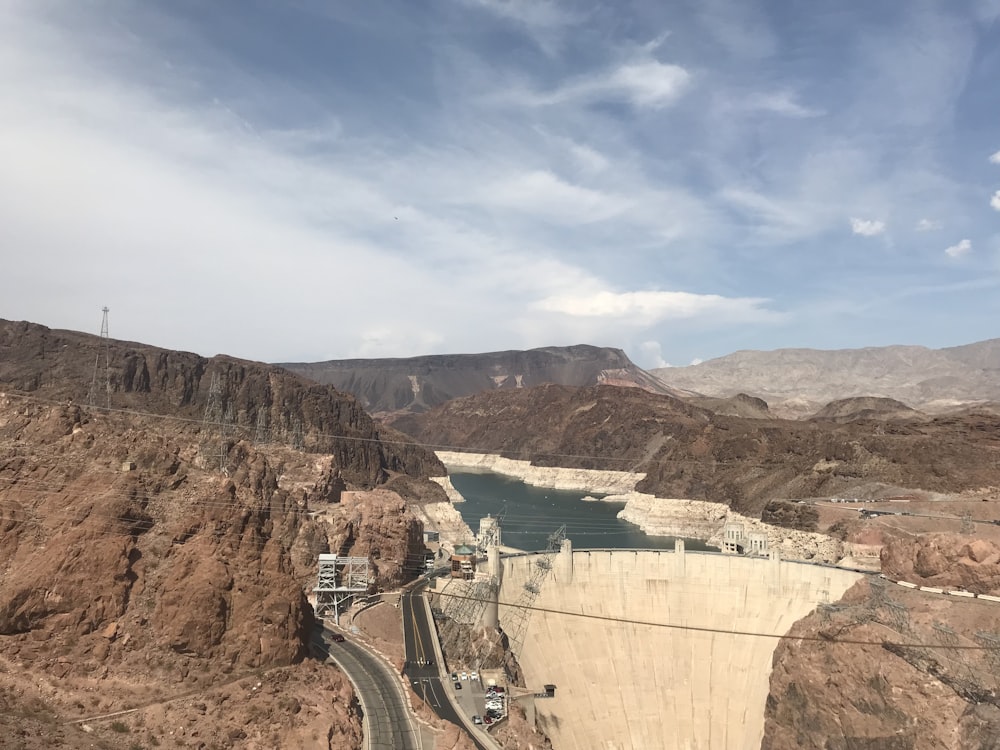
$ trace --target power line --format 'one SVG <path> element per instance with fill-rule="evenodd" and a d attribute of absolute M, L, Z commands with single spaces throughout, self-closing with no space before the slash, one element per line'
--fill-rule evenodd
<path fill-rule="evenodd" d="M 92 407 L 96 407 L 97 395 L 97 387 L 100 357 L 104 353 L 104 376 L 107 401 L 107 407 L 110 408 L 110 397 L 111 393 L 110 382 L 110 370 L 109 366 L 110 356 L 110 344 L 108 322 L 109 307 L 103 306 L 102 311 L 103 315 L 98 349 L 95 359 L 92 381 L 88 397 L 88 404 Z"/>
<path fill-rule="evenodd" d="M 733 629 L 727 629 L 671 623 L 655 622 L 615 616 L 566 611 L 532 605 L 526 605 L 501 601 L 500 606 L 529 609 L 534 612 L 606 622 L 668 629 L 738 636 L 769 638 L 780 640 L 798 640 L 843 645 L 909 648 L 930 648 L 972 651 L 990 651 L 1000 649 L 1000 641 L 997 646 L 991 645 L 944 645 L 937 643 L 901 643 L 883 640 L 877 641 L 859 639 L 806 635 L 779 634 Z M 444 597 L 463 598 L 473 598 L 435 590 L 434 595 Z"/>
<path fill-rule="evenodd" d="M 416 439 L 396 440 L 380 437 L 370 437 L 318 432 L 310 432 L 311 436 L 320 439 L 338 440 L 346 442 L 379 444 L 388 446 L 421 447 L 431 451 L 443 451 L 476 454 L 515 454 L 525 456 L 524 460 L 535 458 L 558 458 L 627 463 L 646 466 L 667 465 L 689 465 L 712 469 L 733 466 L 744 468 L 774 470 L 786 466 L 778 460 L 768 462 L 712 459 L 710 463 L 698 458 L 659 458 L 655 461 L 644 461 L 640 458 L 593 454 L 548 452 L 528 449 L 515 450 L 511 449 L 424 442 Z M 117 408 L 82 405 L 92 411 L 171 421 L 196 425 L 205 423 L 203 419 L 150 412 L 129 408 Z M 67 406 L 67 400 L 49 399 L 21 393 L 5 392 L 6 397 L 52 406 Z M 233 429 L 246 439 L 251 439 L 256 431 L 253 426 L 235 425 Z M 380 425 L 373 419 L 372 424 L 377 430 Z M 624 473 L 645 473 L 619 469 Z M 541 466 L 536 468 L 560 468 Z"/>

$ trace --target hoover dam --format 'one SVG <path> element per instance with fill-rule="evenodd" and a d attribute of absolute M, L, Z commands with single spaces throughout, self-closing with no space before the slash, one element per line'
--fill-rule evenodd
<path fill-rule="evenodd" d="M 761 745 L 773 652 L 780 636 L 821 602 L 836 601 L 862 574 L 837 568 L 762 558 L 675 550 L 575 550 L 568 541 L 550 560 L 551 568 L 536 597 L 518 657 L 528 688 L 556 684 L 555 698 L 534 700 L 537 723 L 558 749 L 635 750 L 674 748 L 681 750 L 756 750 Z M 542 557 L 538 554 L 503 556 L 499 613 L 500 625 L 514 620 L 512 603 L 517 602 Z M 587 614 L 581 617 L 540 610 Z"/>

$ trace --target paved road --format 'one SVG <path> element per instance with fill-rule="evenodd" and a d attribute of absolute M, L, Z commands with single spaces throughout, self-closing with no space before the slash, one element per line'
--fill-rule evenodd
<path fill-rule="evenodd" d="M 332 642 L 333 631 L 324 629 L 317 632 L 314 642 L 315 646 L 336 663 L 349 677 L 354 685 L 367 719 L 368 742 L 367 746 L 373 750 L 420 750 L 420 740 L 416 723 L 412 720 L 398 678 L 381 658 L 349 639 L 343 642 Z"/>
<path fill-rule="evenodd" d="M 400 601 L 402 613 L 406 662 L 404 673 L 410 681 L 414 691 L 442 718 L 464 729 L 464 723 L 449 700 L 446 691 L 454 690 L 450 679 L 441 681 L 432 639 L 436 638 L 436 631 L 429 620 L 421 591 L 419 587 L 403 594 Z M 488 750 L 476 737 L 469 735 L 473 742 L 479 750 Z"/>

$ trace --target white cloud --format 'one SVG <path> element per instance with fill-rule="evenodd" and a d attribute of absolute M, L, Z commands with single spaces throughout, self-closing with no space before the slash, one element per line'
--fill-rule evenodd
<path fill-rule="evenodd" d="M 967 254 L 971 250 L 972 246 L 971 240 L 964 239 L 956 244 L 945 249 L 944 253 L 953 258 L 960 257 Z"/>
<path fill-rule="evenodd" d="M 992 195 L 990 202 L 990 206 L 995 210 L 1000 211 L 1000 189 Z"/>
<path fill-rule="evenodd" d="M 797 102 L 793 94 L 787 90 L 769 93 L 758 93 L 747 98 L 742 104 L 741 108 L 753 111 L 762 111 L 785 116 L 799 118 L 810 118 L 820 116 L 824 114 L 823 110 L 808 107 Z"/>
<path fill-rule="evenodd" d="M 482 8 L 500 17 L 519 22 L 530 28 L 541 28 L 546 29 L 568 25 L 576 22 L 578 18 L 567 11 L 553 0 L 460 0 L 466 5 Z"/>
<path fill-rule="evenodd" d="M 701 364 L 704 360 L 701 358 L 697 358 L 696 356 L 690 363 L 690 365 L 693 366 Z"/>
<path fill-rule="evenodd" d="M 618 196 L 569 183 L 548 171 L 536 170 L 501 179 L 484 187 L 472 195 L 478 204 L 487 208 L 499 207 L 537 216 L 543 220 L 564 223 L 590 223 L 609 219 L 622 213 L 628 206 L 628 201 Z"/>
<path fill-rule="evenodd" d="M 729 298 L 718 295 L 670 291 L 639 291 L 618 293 L 605 290 L 588 293 L 584 290 L 550 296 L 539 301 L 536 305 L 539 309 L 575 317 L 618 319 L 640 325 L 650 325 L 659 321 L 698 318 L 724 319 L 733 322 L 746 322 L 750 320 L 773 320 L 781 316 L 763 307 L 769 300 L 761 298 Z"/>
<path fill-rule="evenodd" d="M 989 162 L 991 163 L 1000 165 L 1000 151 L 993 153 L 989 158 Z"/>
<path fill-rule="evenodd" d="M 689 87 L 691 76 L 683 67 L 652 60 L 623 64 L 606 72 L 574 79 L 549 92 L 517 92 L 512 96 L 517 102 L 532 106 L 545 106 L 576 102 L 623 101 L 637 108 L 661 109 L 674 103 Z"/>
<path fill-rule="evenodd" d="M 919 232 L 934 231 L 942 228 L 942 224 L 940 221 L 923 218 L 916 223 L 915 230 Z"/>
<path fill-rule="evenodd" d="M 868 237 L 876 236 L 884 233 L 886 226 L 884 222 L 880 220 L 873 220 L 854 218 L 850 218 L 852 233 Z"/>
<path fill-rule="evenodd" d="M 640 366 L 647 368 L 662 368 L 673 367 L 663 358 L 660 342 L 653 340 L 640 342 L 639 347 L 643 360 Z"/>

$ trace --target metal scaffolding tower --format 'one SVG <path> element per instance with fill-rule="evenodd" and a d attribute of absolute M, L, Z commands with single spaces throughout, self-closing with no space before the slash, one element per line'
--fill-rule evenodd
<path fill-rule="evenodd" d="M 332 613 L 336 623 L 339 625 L 339 616 L 342 604 L 355 596 L 367 594 L 371 584 L 369 559 L 365 557 L 343 557 L 332 554 L 320 554 L 318 561 L 318 581 L 314 591 L 316 595 L 315 616 L 322 618 Z"/>
<path fill-rule="evenodd" d="M 507 605 L 506 615 L 502 627 L 507 636 L 510 650 L 520 655 L 524 637 L 531 615 L 531 609 L 540 591 L 541 585 L 552 569 L 552 562 L 566 536 L 566 526 L 562 525 L 556 532 L 548 536 L 548 549 L 534 560 L 528 579 L 525 583 L 519 597 L 515 603 Z"/>
<path fill-rule="evenodd" d="M 502 543 L 502 527 L 507 511 L 505 507 L 496 517 L 488 516 L 484 518 L 480 519 L 479 530 L 477 537 L 477 549 L 479 553 L 484 553 L 494 544 L 499 547 Z"/>
<path fill-rule="evenodd" d="M 262 408 L 258 411 L 254 441 L 255 445 L 262 445 L 269 442 L 269 434 L 267 414 L 266 409 Z"/>
<path fill-rule="evenodd" d="M 88 405 L 96 406 L 98 391 L 98 384 L 99 366 L 102 352 L 104 355 L 104 389 L 106 393 L 106 405 L 110 410 L 110 396 L 111 396 L 109 363 L 110 359 L 110 345 L 108 321 L 109 308 L 105 305 L 102 309 L 103 314 L 99 347 L 96 355 L 91 386 L 88 395 Z"/>
<path fill-rule="evenodd" d="M 228 427 L 232 422 L 232 412 L 231 407 L 223 409 L 222 387 L 218 374 L 213 372 L 202 423 L 203 438 L 202 451 L 205 457 L 207 467 L 210 458 L 218 461 L 219 470 L 225 473 L 228 456 L 227 440 L 228 436 Z M 219 429 L 218 444 L 206 440 L 205 435 Z"/>
<path fill-rule="evenodd" d="M 499 582 L 493 578 L 483 574 L 477 574 L 477 578 L 467 581 L 456 579 L 451 580 L 443 597 L 445 601 L 442 607 L 444 614 L 456 621 L 474 627 L 480 623 L 483 611 L 491 599 L 499 593 Z"/>

